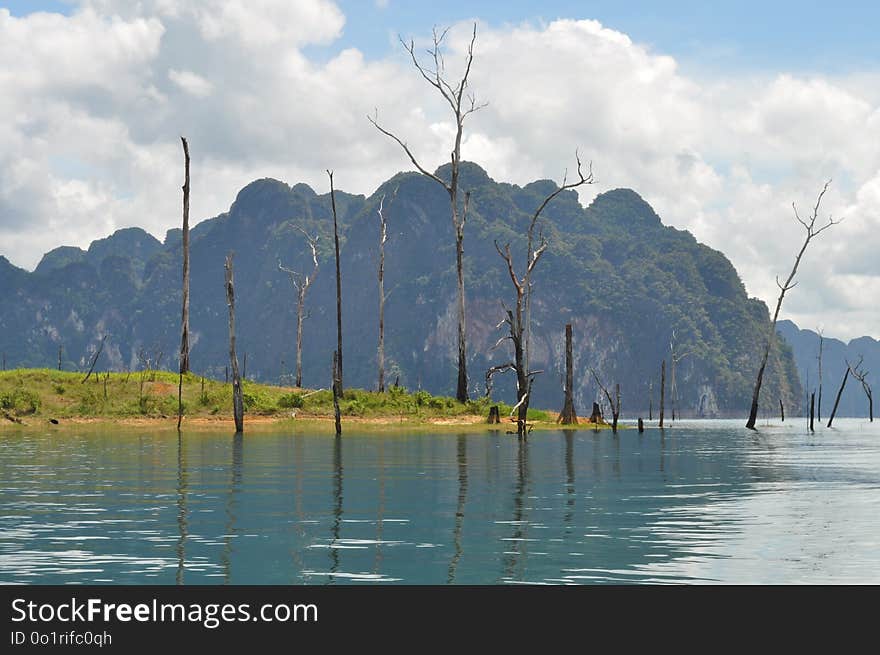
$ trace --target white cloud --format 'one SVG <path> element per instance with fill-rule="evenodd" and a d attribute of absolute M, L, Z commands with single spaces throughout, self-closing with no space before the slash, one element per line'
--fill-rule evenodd
<path fill-rule="evenodd" d="M 184 91 L 196 97 L 202 98 L 210 95 L 213 89 L 213 84 L 208 80 L 190 71 L 179 71 L 171 68 L 168 73 L 169 79 L 179 86 Z"/>
<path fill-rule="evenodd" d="M 192 0 L 84 0 L 72 15 L 35 14 L 17 18 L 0 9 L 0 60 L 17 63 L 0 69 L 0 252 L 18 264 L 33 268 L 42 253 L 63 243 L 82 246 L 116 228 L 141 224 L 159 237 L 179 222 L 182 157 L 178 136 L 188 136 L 193 159 L 192 216 L 203 219 L 226 210 L 241 185 L 264 175 L 326 189 L 324 168 L 334 168 L 341 189 L 364 193 L 409 164 L 396 145 L 375 131 L 364 118 L 378 108 L 380 120 L 405 138 L 429 169 L 447 160 L 453 126 L 443 101 L 416 75 L 402 50 L 384 59 L 370 59 L 339 41 L 346 18 L 329 0 Z M 481 163 L 495 179 L 523 183 L 546 176 L 557 180 L 573 163 L 574 148 L 593 161 L 599 184 L 581 195 L 585 203 L 599 191 L 622 186 L 634 188 L 656 208 L 666 223 L 692 230 L 699 239 L 729 255 L 751 292 L 769 303 L 776 299 L 775 275 L 786 275 L 801 235 L 791 209 L 792 200 L 806 210 L 826 178 L 835 178 L 823 207 L 847 219 L 813 244 L 802 266 L 801 283 L 787 298 L 783 313 L 806 326 L 824 324 L 835 336 L 878 335 L 880 313 L 858 302 L 877 290 L 880 273 L 874 263 L 880 240 L 880 70 L 862 71 L 837 78 L 770 72 L 763 76 L 698 79 L 685 75 L 674 60 L 594 21 L 558 20 L 545 25 L 479 26 L 471 89 L 490 105 L 468 119 L 462 155 Z M 463 23 L 451 31 L 446 63 L 453 77 L 462 63 L 471 28 Z M 313 60 L 305 47 L 331 44 L 339 52 Z"/>

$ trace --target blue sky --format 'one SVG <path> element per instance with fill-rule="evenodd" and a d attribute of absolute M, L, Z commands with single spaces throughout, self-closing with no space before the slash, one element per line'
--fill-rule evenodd
<path fill-rule="evenodd" d="M 342 39 L 328 48 L 332 53 L 344 47 L 356 47 L 371 57 L 383 56 L 396 47 L 396 34 L 422 34 L 432 24 L 444 25 L 477 17 L 496 27 L 509 23 L 552 21 L 558 17 L 595 19 L 658 52 L 675 56 L 684 67 L 693 71 L 804 71 L 838 74 L 875 68 L 880 58 L 880 2 L 818 2 L 814 0 L 787 0 L 727 2 L 710 2 L 690 0 L 640 1 L 515 0 L 420 2 L 408 0 L 387 0 L 383 9 L 375 0 L 338 0 L 347 18 Z M 35 11 L 72 12 L 74 0 L 0 0 L 0 6 L 19 16 Z M 316 55 L 320 48 L 310 48 Z"/>

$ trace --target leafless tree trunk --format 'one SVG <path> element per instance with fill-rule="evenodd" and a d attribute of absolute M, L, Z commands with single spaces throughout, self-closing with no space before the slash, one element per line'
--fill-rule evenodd
<path fill-rule="evenodd" d="M 605 396 L 608 402 L 612 412 L 612 430 L 615 434 L 617 431 L 618 422 L 621 404 L 620 395 L 620 388 L 619 384 L 615 384 L 615 394 L 614 399 L 606 388 L 602 383 L 594 369 L 590 368 L 590 370 L 598 386 Z"/>
<path fill-rule="evenodd" d="M 385 392 L 385 382 L 384 317 L 384 308 L 387 297 L 384 290 L 385 246 L 388 239 L 387 234 L 387 222 L 384 210 L 385 195 L 383 194 L 380 200 L 378 212 L 380 227 L 379 250 L 378 281 L 379 313 L 379 327 L 377 354 L 378 374 L 378 392 Z M 396 188 L 391 201 L 396 197 Z"/>
<path fill-rule="evenodd" d="M 319 267 L 317 255 L 317 244 L 318 236 L 312 237 L 299 227 L 305 236 L 312 252 L 313 270 L 311 275 L 305 275 L 284 267 L 279 260 L 279 269 L 287 274 L 297 295 L 297 323 L 296 346 L 296 375 L 295 386 L 301 388 L 302 384 L 302 344 L 304 313 L 304 305 L 307 291 L 313 282 L 318 272 Z"/>
<path fill-rule="evenodd" d="M 676 352 L 676 337 L 675 330 L 673 330 L 670 342 L 670 363 L 671 367 L 670 376 L 670 384 L 672 415 L 672 421 L 674 422 L 676 418 L 677 393 L 676 376 L 676 367 L 679 362 L 690 354 L 690 351 L 679 353 Z M 680 419 L 680 411 L 679 416 Z"/>
<path fill-rule="evenodd" d="M 659 427 L 664 428 L 664 415 L 665 393 L 666 365 L 666 361 L 664 358 L 661 365 L 661 381 L 660 394 L 659 417 Z"/>
<path fill-rule="evenodd" d="M 783 402 L 781 398 L 779 400 L 780 413 L 781 417 L 781 422 L 785 422 L 785 415 Z"/>
<path fill-rule="evenodd" d="M 333 181 L 333 171 L 327 170 L 330 181 L 330 190 L 334 229 L 335 258 L 336 274 L 336 297 L 337 319 L 337 354 L 335 360 L 338 368 L 336 378 L 338 381 L 337 393 L 341 396 L 343 395 L 343 364 L 342 341 L 341 288 L 340 259 L 337 214 L 335 200 L 335 191 Z"/>
<path fill-rule="evenodd" d="M 869 422 L 873 422 L 873 398 L 872 389 L 867 380 L 868 371 L 862 369 L 862 365 L 863 357 L 860 357 L 859 362 L 854 367 L 850 367 L 853 376 L 860 382 L 868 400 L 869 410 Z"/>
<path fill-rule="evenodd" d="M 180 432 L 183 413 L 182 393 L 183 377 L 190 370 L 189 353 L 189 310 L 190 272 L 189 249 L 189 225 L 190 159 L 186 137 L 181 137 L 185 161 L 185 180 L 182 188 L 183 194 L 182 256 L 183 260 L 182 281 L 182 298 L 181 343 L 179 369 L 178 414 L 177 428 Z"/>
<path fill-rule="evenodd" d="M 649 380 L 649 420 L 653 420 L 653 380 Z"/>
<path fill-rule="evenodd" d="M 108 335 L 106 334 L 102 336 L 100 344 L 98 348 L 91 361 L 90 367 L 86 375 L 82 381 L 83 384 L 88 380 L 94 370 L 97 361 L 99 357 L 103 350 L 104 345 Z M 5 369 L 5 360 L 4 362 L 4 371 Z"/>
<path fill-rule="evenodd" d="M 62 353 L 63 349 L 62 345 L 59 345 L 58 352 L 58 370 L 61 371 L 62 369 Z"/>
<path fill-rule="evenodd" d="M 450 197 L 452 225 L 455 233 L 458 298 L 458 379 L 456 397 L 461 402 L 468 401 L 465 325 L 465 300 L 463 270 L 463 242 L 464 228 L 467 218 L 467 201 L 462 212 L 459 212 L 459 188 L 460 156 L 464 119 L 486 105 L 477 103 L 474 96 L 466 91 L 473 58 L 476 29 L 475 23 L 468 51 L 465 70 L 459 82 L 453 86 L 444 76 L 445 68 L 442 53 L 442 45 L 448 30 L 434 31 L 433 46 L 428 52 L 430 62 L 423 65 L 415 54 L 414 42 L 401 41 L 410 56 L 413 64 L 422 77 L 441 94 L 452 110 L 456 125 L 456 134 L 451 156 L 451 175 L 449 183 L 430 172 L 420 164 L 406 143 L 397 136 L 379 125 L 377 116 L 367 118 L 378 130 L 395 141 L 404 151 L 418 171 L 441 185 Z"/>
<path fill-rule="evenodd" d="M 826 426 L 830 428 L 835 417 L 836 413 L 842 394 L 844 390 L 847 379 L 851 371 L 851 369 L 848 364 L 840 387 L 835 400 L 831 414 L 828 422 Z"/>
<path fill-rule="evenodd" d="M 771 322 L 754 389 L 750 412 L 746 427 L 754 430 L 758 411 L 761 386 L 770 351 L 775 341 L 776 325 L 785 294 L 797 284 L 794 280 L 802 258 L 811 240 L 833 225 L 840 222 L 829 218 L 827 223 L 818 228 L 816 227 L 821 201 L 831 181 L 828 181 L 819 194 L 811 215 L 805 220 L 800 217 L 794 204 L 793 207 L 796 218 L 806 231 L 805 239 L 797 255 L 791 271 L 785 283 L 780 283 L 778 276 L 776 282 L 780 292 L 774 314 Z"/>
<path fill-rule="evenodd" d="M 190 183 L 190 159 L 186 137 L 181 137 L 185 161 L 185 180 L 182 188 L 183 194 L 182 257 L 183 261 L 182 280 L 182 296 L 181 343 L 179 369 L 178 407 L 178 417 L 177 428 L 180 432 L 183 412 L 182 396 L 183 376 L 190 370 L 189 325 L 189 311 L 190 271 L 189 248 L 189 205 Z"/>
<path fill-rule="evenodd" d="M 568 425 L 569 424 L 577 424 L 578 420 L 573 401 L 573 360 L 572 337 L 572 328 L 571 324 L 566 324 L 565 329 L 566 357 L 566 371 L 565 394 L 564 406 L 556 422 Z"/>
<path fill-rule="evenodd" d="M 816 394 L 813 391 L 810 398 L 810 413 L 809 428 L 812 433 L 814 430 L 814 418 Z"/>
<path fill-rule="evenodd" d="M 816 328 L 819 336 L 818 370 L 818 395 L 817 416 L 821 422 L 822 387 L 822 361 L 824 337 L 822 329 Z"/>
<path fill-rule="evenodd" d="M 507 265 L 508 272 L 515 291 L 515 302 L 513 311 L 505 307 L 506 318 L 499 325 L 507 324 L 508 335 L 501 338 L 494 347 L 508 339 L 512 342 L 514 350 L 514 360 L 509 367 L 502 365 L 515 371 L 517 376 L 517 402 L 515 406 L 518 411 L 518 435 L 523 436 L 526 432 L 526 419 L 531 389 L 535 376 L 542 371 L 533 371 L 526 365 L 524 346 L 525 325 L 524 314 L 524 299 L 531 284 L 531 275 L 548 245 L 541 231 L 538 235 L 539 244 L 535 249 L 535 229 L 541 214 L 546 206 L 562 191 L 593 183 L 592 165 L 585 176 L 579 156 L 576 151 L 577 169 L 577 180 L 567 184 L 567 172 L 564 177 L 562 185 L 544 199 L 531 218 L 527 234 L 527 247 L 524 276 L 520 277 L 516 273 L 509 243 L 503 249 L 495 242 L 496 250 Z M 465 209 L 468 205 L 469 194 L 465 196 Z"/>
<path fill-rule="evenodd" d="M 339 392 L 340 386 L 338 356 L 338 352 L 334 351 L 332 365 L 332 390 L 334 410 L 335 428 L 335 432 L 337 436 L 341 435 L 341 416 L 339 404 L 340 393 Z"/>
<path fill-rule="evenodd" d="M 225 280 L 226 294 L 229 313 L 229 347 L 230 363 L 232 371 L 233 397 L 233 409 L 236 433 L 243 433 L 243 402 L 241 381 L 235 347 L 235 311 L 234 288 L 233 254 L 229 253 L 226 258 L 225 269 Z"/>

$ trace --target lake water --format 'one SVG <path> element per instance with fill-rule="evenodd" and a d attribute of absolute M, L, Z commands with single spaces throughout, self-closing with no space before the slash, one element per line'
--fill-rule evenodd
<path fill-rule="evenodd" d="M 342 437 L 293 433 L 253 433 L 241 438 L 215 434 L 130 431 L 94 432 L 10 432 L 0 435 L 0 583 L 263 584 L 460 584 L 687 582 L 758 583 L 880 583 L 880 423 L 839 419 L 835 429 L 809 434 L 802 419 L 750 432 L 738 421 L 677 421 L 672 429 L 594 433 L 590 430 L 534 432 L 526 443 L 503 433 L 440 434 L 358 433 L 352 428 Z"/>

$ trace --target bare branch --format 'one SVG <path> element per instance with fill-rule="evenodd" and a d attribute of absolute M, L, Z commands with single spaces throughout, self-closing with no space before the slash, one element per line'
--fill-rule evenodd
<path fill-rule="evenodd" d="M 379 125 L 378 120 L 378 115 L 374 118 L 367 115 L 367 119 L 381 132 L 391 138 L 399 144 L 419 172 L 440 184 L 450 193 L 451 187 L 444 181 L 436 175 L 428 171 L 418 162 L 413 154 L 408 147 L 407 144 L 394 134 Z"/>
<path fill-rule="evenodd" d="M 503 253 L 496 240 L 495 243 L 494 241 L 495 247 L 500 256 L 504 259 L 507 264 L 508 270 L 511 280 L 517 291 L 518 295 L 521 295 L 523 291 L 522 285 L 518 279 L 514 270 L 511 252 L 509 243 L 506 244 Z"/>

